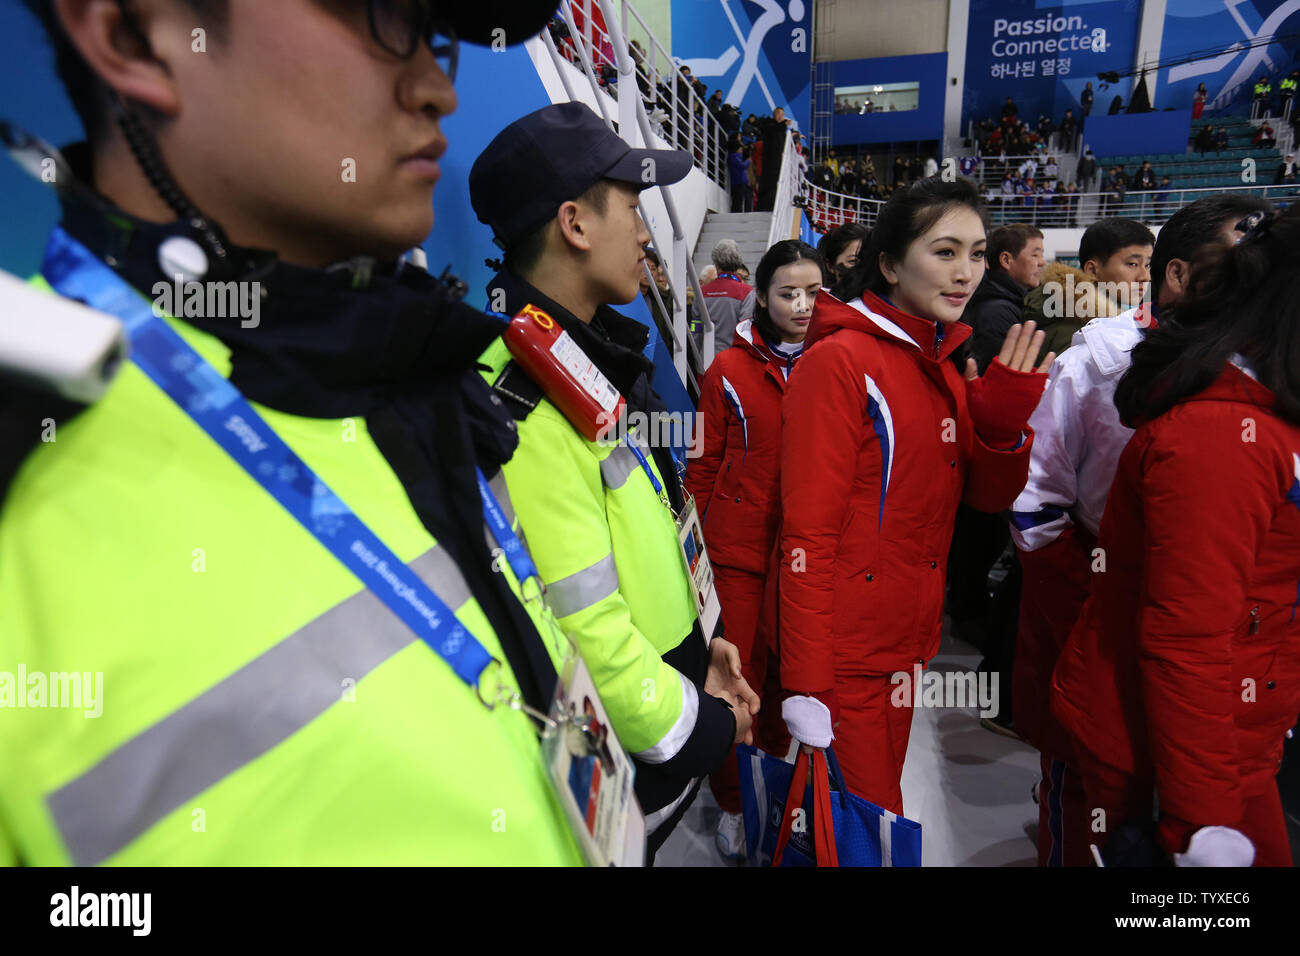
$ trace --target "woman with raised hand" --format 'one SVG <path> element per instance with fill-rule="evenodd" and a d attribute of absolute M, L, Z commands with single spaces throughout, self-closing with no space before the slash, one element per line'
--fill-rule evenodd
<path fill-rule="evenodd" d="M 757 266 L 755 315 L 737 325 L 732 347 L 720 353 L 703 380 L 699 410 L 703 424 L 699 456 L 687 467 L 686 484 L 701 512 L 727 639 L 738 648 L 747 682 L 762 694 L 765 677 L 772 677 L 771 691 L 780 690 L 768 662 L 768 643 L 775 621 L 762 621 L 766 580 L 780 525 L 779 488 L 781 405 L 787 379 L 801 353 L 814 302 L 825 280 L 821 257 L 812 246 L 794 239 L 773 244 Z M 711 789 L 723 812 L 714 841 L 724 859 L 742 859 L 746 852 L 735 756 L 710 778 Z M 758 745 L 783 754 L 788 742 L 773 695 L 758 718 Z"/>
<path fill-rule="evenodd" d="M 791 733 L 804 744 L 824 748 L 833 740 L 848 786 L 855 793 L 895 813 L 902 813 L 900 779 L 910 731 L 912 697 L 890 678 L 901 671 L 908 679 L 938 651 L 949 545 L 959 500 L 991 512 L 1008 508 L 1026 482 L 1032 435 L 1026 424 L 1042 392 L 1052 353 L 1036 371 L 1032 363 L 1044 336 L 1032 324 L 1014 326 L 983 378 L 961 350 L 972 329 L 958 320 L 985 271 L 986 211 L 974 182 L 931 177 L 900 190 L 882 209 L 865 255 L 834 291 L 818 297 L 803 356 L 790 381 L 783 407 L 780 645 L 782 687 L 795 695 L 782 706 Z"/>

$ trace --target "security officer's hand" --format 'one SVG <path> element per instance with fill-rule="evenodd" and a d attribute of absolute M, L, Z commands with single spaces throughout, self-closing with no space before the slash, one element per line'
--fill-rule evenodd
<path fill-rule="evenodd" d="M 737 723 L 736 742 L 752 743 L 751 727 L 753 715 L 758 713 L 760 705 L 759 699 L 742 675 L 740 656 L 737 648 L 725 639 L 715 638 L 710 645 L 711 659 L 705 685 L 706 693 L 726 700 L 734 711 Z"/>

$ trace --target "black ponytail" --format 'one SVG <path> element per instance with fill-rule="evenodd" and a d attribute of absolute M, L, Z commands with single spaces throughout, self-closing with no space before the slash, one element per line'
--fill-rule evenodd
<path fill-rule="evenodd" d="M 1233 355 L 1239 352 L 1252 367 L 1262 384 L 1274 393 L 1276 412 L 1290 423 L 1300 426 L 1300 306 L 1295 293 L 1295 276 L 1300 273 L 1300 206 L 1293 206 L 1275 219 L 1267 219 L 1237 246 L 1207 245 L 1194 257 L 1190 289 L 1132 352 L 1132 365 L 1117 387 L 1115 403 L 1122 420 L 1130 426 L 1157 417 L 1212 384 Z"/>

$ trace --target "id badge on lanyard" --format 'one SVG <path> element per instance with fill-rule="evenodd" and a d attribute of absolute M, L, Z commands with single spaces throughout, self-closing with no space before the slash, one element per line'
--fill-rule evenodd
<path fill-rule="evenodd" d="M 635 770 L 613 728 L 585 662 L 575 650 L 564 661 L 542 743 L 543 755 L 554 789 L 588 862 L 594 866 L 643 866 L 645 861 L 646 829 L 645 819 L 633 790 Z"/>
<path fill-rule="evenodd" d="M 684 566 L 691 585 L 705 641 L 710 643 L 720 616 L 720 605 L 694 498 L 683 488 L 684 503 L 680 513 L 674 513 L 665 491 L 635 440 L 629 437 L 628 446 L 637 458 L 657 494 L 673 516 Z"/>

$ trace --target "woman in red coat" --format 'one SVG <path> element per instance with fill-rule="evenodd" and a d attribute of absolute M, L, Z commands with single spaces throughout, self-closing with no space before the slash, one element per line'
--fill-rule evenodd
<path fill-rule="evenodd" d="M 973 358 L 959 366 L 955 354 L 972 332 L 959 318 L 985 271 L 985 206 L 973 182 L 930 177 L 898 191 L 882 209 L 866 254 L 835 291 L 818 296 L 803 356 L 791 377 L 783 408 L 782 490 L 783 524 L 780 576 L 780 650 L 782 686 L 797 696 L 782 705 L 792 735 L 807 745 L 825 747 L 832 737 L 849 789 L 889 810 L 902 813 L 900 779 L 910 731 L 912 697 L 890 678 L 900 671 L 911 683 L 914 668 L 938 652 L 948 550 L 959 500 L 987 512 L 1008 508 L 1026 482 L 1032 436 L 1025 424 L 1043 391 L 1051 353 L 1038 372 L 1032 367 L 1044 334 L 1016 324 L 984 377 L 978 379 Z"/>
<path fill-rule="evenodd" d="M 1115 403 L 1125 424 L 1138 427 L 1120 459 L 1100 529 L 1090 597 L 1057 663 L 1052 686 L 1052 709 L 1072 739 L 1094 830 L 1110 865 L 1174 862 L 1194 865 L 1290 865 L 1291 859 L 1276 777 L 1285 738 L 1300 713 L 1300 329 L 1294 286 L 1300 263 L 1300 206 L 1271 221 L 1264 219 L 1236 247 L 1212 249 L 1210 264 L 1193 272 L 1192 289 L 1133 352 L 1133 365 L 1118 387 Z"/>
<path fill-rule="evenodd" d="M 704 429 L 700 455 L 687 467 L 686 484 L 700 509 L 727 637 L 740 651 L 744 675 L 751 686 L 762 691 L 768 674 L 766 641 L 757 641 L 767 575 L 779 525 L 780 410 L 787 379 L 800 354 L 815 299 L 824 280 L 822 262 L 816 250 L 797 239 L 773 244 L 757 266 L 755 315 L 737 325 L 732 348 L 719 353 L 703 380 L 699 410 Z M 737 769 L 734 757 L 709 779 L 713 793 L 723 811 L 715 841 L 724 859 L 742 859 L 745 849 Z M 789 746 L 773 696 L 756 727 L 759 745 L 769 750 Z"/>

